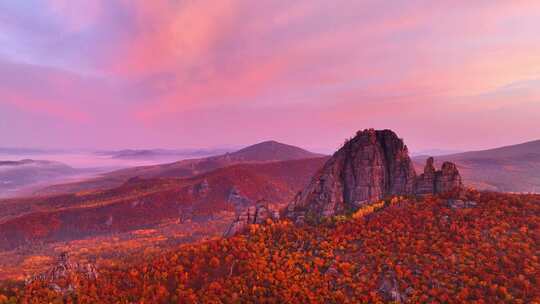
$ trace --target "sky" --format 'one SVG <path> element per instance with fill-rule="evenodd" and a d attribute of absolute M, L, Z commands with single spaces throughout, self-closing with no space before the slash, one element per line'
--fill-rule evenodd
<path fill-rule="evenodd" d="M 240 146 L 271 139 L 320 151 L 332 151 L 361 128 L 390 128 L 403 137 L 411 150 L 438 149 L 464 150 L 479 149 L 540 139 L 540 1 L 454 1 L 375 1 L 353 0 L 246 1 L 228 0 L 211 1 L 77 0 L 2 0 L 0 6 L 0 146 L 55 148 L 174 148 Z"/>

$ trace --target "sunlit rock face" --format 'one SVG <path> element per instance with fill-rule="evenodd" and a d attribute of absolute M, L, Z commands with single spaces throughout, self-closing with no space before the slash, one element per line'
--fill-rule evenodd
<path fill-rule="evenodd" d="M 396 195 L 415 195 L 436 194 L 452 191 L 462 187 L 461 177 L 457 168 L 453 163 L 445 162 L 440 170 L 435 170 L 433 158 L 429 158 L 423 173 L 417 177 L 406 145 L 392 130 L 380 130 L 368 129 L 357 132 L 356 136 L 345 143 L 313 178 L 309 185 L 297 195 L 295 199 L 288 207 L 285 213 L 288 218 L 297 219 L 326 217 L 342 213 L 348 209 L 355 209 L 365 204 Z"/>
<path fill-rule="evenodd" d="M 366 203 L 378 200 L 391 195 L 414 194 L 416 175 L 407 148 L 401 139 L 392 130 L 378 130 L 368 129 L 357 133 L 355 137 L 346 142 L 314 177 L 311 182 L 296 198 L 288 207 L 288 216 L 295 217 L 306 212 L 316 216 L 329 216 L 340 213 L 349 208 L 356 208 Z"/>

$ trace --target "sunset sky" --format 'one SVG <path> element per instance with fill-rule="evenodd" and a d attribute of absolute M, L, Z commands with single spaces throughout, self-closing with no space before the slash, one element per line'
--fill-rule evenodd
<path fill-rule="evenodd" d="M 36 1 L 6 0 L 0 3 L 0 147 L 90 148 L 165 148 L 239 146 L 272 139 L 321 151 L 332 151 L 357 130 L 371 127 L 392 129 L 405 139 L 411 150 L 440 149 L 478 149 L 540 139 L 540 1 L 344 1 L 310 0 L 302 1 L 228 0 L 200 1 L 66 0 Z"/>

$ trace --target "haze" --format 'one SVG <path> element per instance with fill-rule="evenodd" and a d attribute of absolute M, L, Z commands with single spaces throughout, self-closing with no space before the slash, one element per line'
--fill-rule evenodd
<path fill-rule="evenodd" d="M 538 119 L 540 115 L 540 1 L 391 1 L 276 1 L 64 1 L 8 1 L 0 2 L 0 134 L 2 146 L 91 148 L 244 146 L 269 138 L 319 151 L 333 151 L 354 130 L 368 127 L 397 129 L 414 150 L 433 149 L 467 150 L 501 146 L 540 138 Z"/>

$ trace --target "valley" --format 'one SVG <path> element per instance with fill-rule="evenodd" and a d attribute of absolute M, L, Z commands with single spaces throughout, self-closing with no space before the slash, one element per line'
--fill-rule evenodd
<path fill-rule="evenodd" d="M 133 178 L 117 188 L 42 197 L 0 200 L 0 229 L 3 233 L 0 237 L 0 248 L 8 254 L 18 255 L 23 259 L 36 255 L 54 257 L 58 243 L 70 247 L 82 241 L 92 243 L 101 238 L 116 238 L 121 234 L 128 244 L 139 243 L 137 231 L 148 229 L 158 238 L 173 239 L 182 238 L 182 242 L 198 240 L 204 238 L 221 236 L 234 218 L 236 212 L 254 204 L 259 200 L 263 199 L 273 205 L 280 206 L 287 204 L 324 162 L 326 158 L 319 158 L 235 165 L 188 178 Z M 0 277 L 19 276 L 29 270 L 16 263 L 1 268 Z M 109 252 L 105 250 L 94 250 L 106 256 Z M 9 269 L 18 268 L 20 273 L 15 274 Z M 7 259 L 3 261 L 15 261 L 15 259 Z"/>

